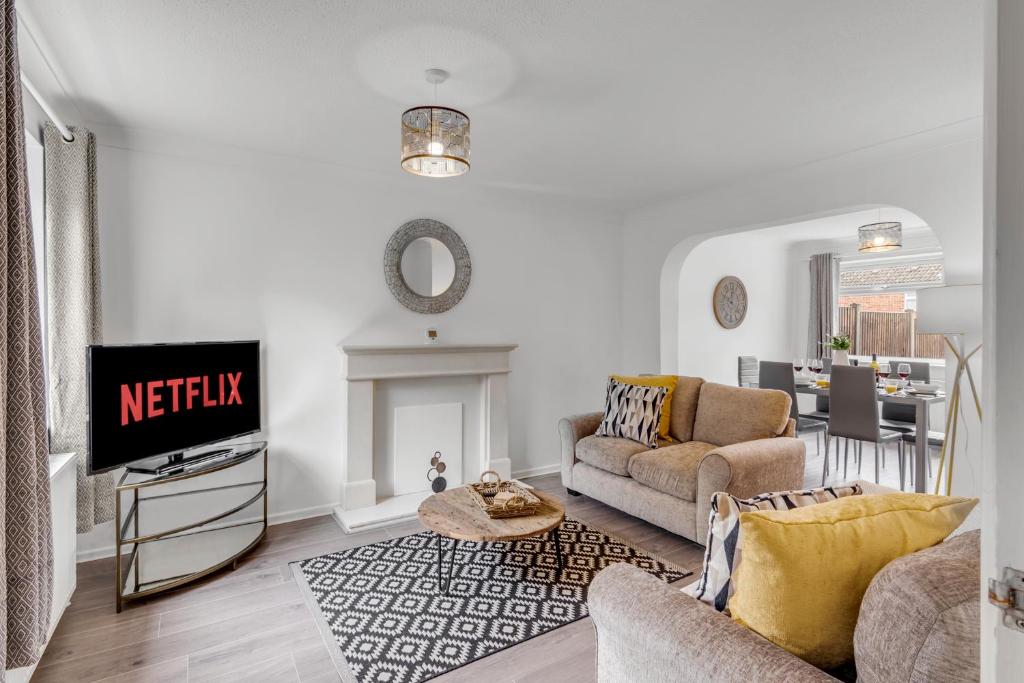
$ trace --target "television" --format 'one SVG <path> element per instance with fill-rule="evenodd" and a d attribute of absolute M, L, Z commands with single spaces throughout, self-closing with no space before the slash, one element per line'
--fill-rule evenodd
<path fill-rule="evenodd" d="M 260 341 L 230 341 L 131 345 L 94 345 L 87 348 L 88 401 L 88 444 L 87 469 L 90 474 L 100 473 L 156 456 L 169 456 L 168 462 L 184 462 L 183 451 L 259 431 L 261 426 L 259 355 Z"/>

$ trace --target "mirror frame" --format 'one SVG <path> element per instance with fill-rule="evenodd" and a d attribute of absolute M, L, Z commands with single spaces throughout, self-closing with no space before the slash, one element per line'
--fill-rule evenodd
<path fill-rule="evenodd" d="M 444 223 L 433 219 L 420 218 L 406 222 L 395 231 L 386 245 L 384 257 L 385 279 L 392 293 L 401 304 L 412 311 L 425 314 L 437 314 L 449 310 L 459 303 L 466 293 L 470 282 L 472 269 L 470 256 L 465 244 L 457 233 Z M 445 245 L 452 254 L 455 266 L 453 281 L 445 291 L 436 296 L 423 296 L 411 289 L 401 273 L 401 258 L 406 248 L 415 240 L 423 237 L 436 239 Z"/>

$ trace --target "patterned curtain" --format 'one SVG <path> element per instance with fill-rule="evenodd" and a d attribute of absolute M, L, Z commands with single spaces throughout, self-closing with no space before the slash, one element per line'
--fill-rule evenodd
<path fill-rule="evenodd" d="M 111 473 L 88 477 L 86 462 L 87 438 L 87 401 L 86 346 L 101 342 L 100 270 L 96 190 L 95 137 L 90 131 L 72 127 L 74 141 L 66 142 L 56 127 L 48 123 L 44 128 L 47 252 L 47 306 L 51 424 L 50 435 L 52 452 L 77 452 L 77 532 L 89 532 L 94 525 L 114 518 L 114 487 Z"/>
<path fill-rule="evenodd" d="M 0 417 L 0 580 L 0 658 L 0 671 L 27 666 L 36 662 L 47 639 L 53 574 L 48 453 L 46 438 L 43 356 L 25 160 L 24 131 L 14 0 L 0 0 L 2 28 L 0 69 L 4 72 L 0 101 L 3 141 L 0 145 L 0 196 L 3 226 L 0 230 Z"/>
<path fill-rule="evenodd" d="M 835 253 L 825 253 L 813 255 L 810 260 L 810 294 L 809 331 L 807 357 L 812 358 L 831 358 L 832 352 L 827 343 L 837 326 L 839 271 Z"/>

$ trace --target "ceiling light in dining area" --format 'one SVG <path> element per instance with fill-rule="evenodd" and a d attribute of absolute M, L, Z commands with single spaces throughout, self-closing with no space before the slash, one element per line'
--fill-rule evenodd
<path fill-rule="evenodd" d="M 435 104 L 410 108 L 403 113 L 401 119 L 402 168 L 406 171 L 418 175 L 430 177 L 451 177 L 465 174 L 470 169 L 470 118 L 456 109 Z M 437 101 L 437 86 L 448 79 L 449 73 L 441 69 L 428 69 L 425 73 L 427 82 L 434 85 L 434 100 Z"/>
<path fill-rule="evenodd" d="M 893 221 L 879 222 L 863 225 L 858 228 L 858 251 L 862 253 L 875 253 L 892 251 L 902 247 L 902 223 Z"/>

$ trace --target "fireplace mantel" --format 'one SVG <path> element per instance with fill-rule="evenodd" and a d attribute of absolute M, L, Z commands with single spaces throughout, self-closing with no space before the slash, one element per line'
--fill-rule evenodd
<path fill-rule="evenodd" d="M 476 376 L 480 378 L 479 390 L 480 422 L 478 431 L 480 435 L 479 459 L 465 463 L 468 471 L 494 469 L 504 478 L 510 478 L 511 468 L 508 450 L 508 422 L 507 377 L 510 370 L 510 354 L 518 345 L 510 343 L 485 343 L 481 344 L 360 345 L 340 344 L 347 397 L 346 426 L 347 458 L 340 505 L 334 514 L 345 531 L 352 532 L 390 524 L 414 517 L 419 503 L 428 493 L 379 498 L 374 473 L 375 421 L 392 419 L 390 415 L 374 415 L 374 391 L 376 383 L 400 380 Z"/>
<path fill-rule="evenodd" d="M 346 360 L 345 377 L 350 381 L 428 377 L 503 374 L 510 372 L 509 353 L 517 348 L 516 344 L 423 344 L 419 345 L 343 345 L 339 347 Z"/>

